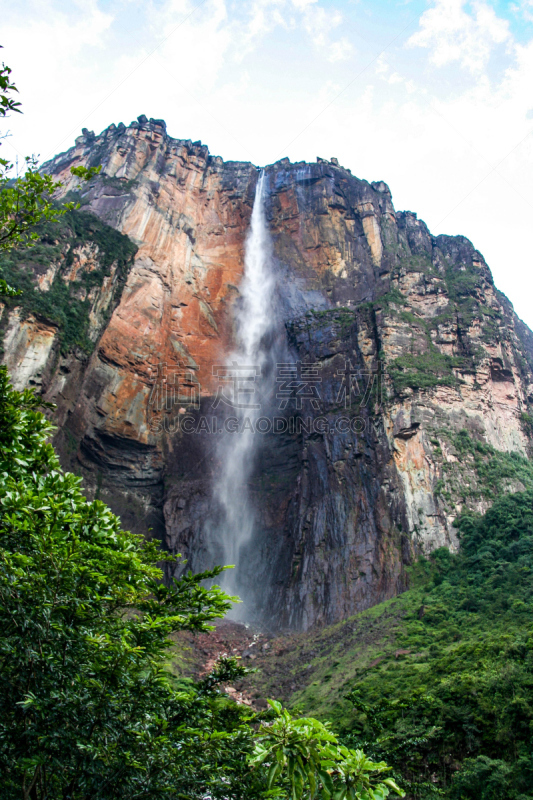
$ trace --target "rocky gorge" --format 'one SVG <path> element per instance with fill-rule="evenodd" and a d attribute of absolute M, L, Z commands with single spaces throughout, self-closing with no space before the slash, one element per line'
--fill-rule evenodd
<path fill-rule="evenodd" d="M 264 403 L 273 425 L 254 434 L 259 442 L 246 489 L 257 520 L 239 566 L 248 617 L 276 631 L 336 622 L 403 592 L 407 585 L 406 567 L 418 556 L 443 546 L 458 549 L 454 520 L 464 507 L 484 512 L 498 495 L 532 485 L 533 335 L 496 287 L 482 254 L 463 236 L 433 236 L 412 211 L 395 211 L 387 184 L 358 179 L 332 159 L 318 158 L 315 164 L 280 161 L 264 169 L 264 203 L 275 283 L 273 302 L 273 390 Z M 248 234 L 259 172 L 255 165 L 212 157 L 204 144 L 169 137 L 164 122 L 142 116 L 128 126 L 112 125 L 97 136 L 85 129 L 73 147 L 43 166 L 64 184 L 59 198 L 78 199 L 81 209 L 64 216 L 60 231 L 42 230 L 37 248 L 2 258 L 1 271 L 25 295 L 2 302 L 0 322 L 4 358 L 16 387 L 33 386 L 55 407 L 56 442 L 65 466 L 82 476 L 87 492 L 104 500 L 121 516 L 125 527 L 160 539 L 164 548 L 187 558 L 187 569 L 200 570 L 212 566 L 206 531 L 213 512 L 213 479 L 224 467 L 215 442 L 229 419 L 227 357 L 233 350 Z M 81 191 L 69 168 L 102 164 L 102 171 Z"/>

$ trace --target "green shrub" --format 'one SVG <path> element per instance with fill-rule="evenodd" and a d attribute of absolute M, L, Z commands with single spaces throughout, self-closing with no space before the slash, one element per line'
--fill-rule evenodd
<path fill-rule="evenodd" d="M 418 354 L 406 354 L 395 359 L 388 364 L 387 370 L 392 380 L 395 390 L 400 393 L 407 387 L 414 389 L 426 389 L 441 385 L 454 386 L 458 385 L 458 380 L 453 371 L 454 368 L 460 368 L 464 366 L 464 360 L 458 357 L 441 354 L 433 345 L 427 352 Z"/>

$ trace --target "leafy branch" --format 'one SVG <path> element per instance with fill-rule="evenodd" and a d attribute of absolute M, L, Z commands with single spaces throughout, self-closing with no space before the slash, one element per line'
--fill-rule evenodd
<path fill-rule="evenodd" d="M 330 731 L 329 725 L 312 718 L 294 718 L 276 700 L 267 701 L 276 715 L 273 722 L 263 725 L 259 730 L 253 755 L 250 762 L 254 769 L 265 764 L 268 768 L 268 787 L 272 796 L 285 797 L 283 784 L 287 785 L 292 800 L 301 800 L 305 796 L 311 800 L 320 797 L 324 800 L 384 800 L 392 790 L 402 798 L 405 794 L 391 778 L 381 778 L 381 773 L 391 770 L 385 762 L 373 762 L 366 757 L 362 750 L 351 750 L 339 744 L 337 737 Z M 280 778 L 282 786 L 275 787 Z"/>

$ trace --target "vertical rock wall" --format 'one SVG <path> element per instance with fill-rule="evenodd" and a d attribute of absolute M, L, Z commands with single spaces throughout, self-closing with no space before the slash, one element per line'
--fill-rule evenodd
<path fill-rule="evenodd" d="M 406 584 L 404 568 L 416 554 L 441 546 L 458 547 L 452 521 L 464 506 L 483 511 L 497 493 L 524 487 L 533 431 L 533 336 L 495 287 L 482 255 L 463 237 L 432 236 L 413 212 L 396 212 L 386 183 L 361 181 L 333 161 L 292 164 L 286 159 L 266 168 L 268 220 L 274 244 L 279 329 L 292 363 L 313 367 L 317 381 L 300 408 L 293 397 L 281 409 L 279 399 L 271 398 L 272 411 L 284 421 L 281 432 L 262 435 L 251 491 L 260 522 L 246 555 L 250 595 L 256 598 L 250 613 L 277 627 L 303 627 L 336 620 L 400 592 Z M 203 144 L 169 138 L 163 122 L 142 117 L 128 127 L 113 125 L 97 137 L 85 130 L 74 147 L 45 166 L 65 183 L 64 194 L 77 191 L 70 166 L 103 164 L 102 172 L 82 193 L 83 208 L 129 238 L 138 248 L 113 311 L 103 327 L 93 326 L 94 351 L 83 358 L 73 344 L 68 359 L 79 366 L 65 373 L 64 360 L 47 366 L 58 323 L 11 309 L 4 335 L 5 359 L 18 385 L 32 383 L 58 404 L 58 442 L 66 462 L 83 474 L 89 491 L 96 492 L 122 514 L 125 524 L 142 532 L 150 525 L 171 551 L 184 553 L 192 569 L 206 566 L 202 529 L 210 510 L 210 485 L 215 463 L 214 433 L 200 419 L 212 420 L 218 381 L 212 367 L 223 363 L 232 341 L 232 309 L 238 300 L 244 249 L 257 177 L 255 166 L 212 158 Z M 34 278 L 44 290 L 56 266 Z M 111 272 L 101 290 L 102 299 L 113 280 Z M 176 424 L 186 416 L 190 433 Z"/>

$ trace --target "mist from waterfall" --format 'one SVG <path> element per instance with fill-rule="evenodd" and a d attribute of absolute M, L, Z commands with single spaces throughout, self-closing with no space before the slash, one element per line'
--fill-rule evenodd
<path fill-rule="evenodd" d="M 270 235 L 267 225 L 264 205 L 265 175 L 261 172 L 256 189 L 250 228 L 245 245 L 244 273 L 240 289 L 240 299 L 236 309 L 236 347 L 226 361 L 227 370 L 234 374 L 235 402 L 230 414 L 238 420 L 239 433 L 222 435 L 217 448 L 218 473 L 213 484 L 213 500 L 217 511 L 215 524 L 211 523 L 211 541 L 224 565 L 235 565 L 234 569 L 223 572 L 221 583 L 225 590 L 240 595 L 245 605 L 234 609 L 234 616 L 246 614 L 246 582 L 243 578 L 245 550 L 254 533 L 255 517 L 249 487 L 260 437 L 254 434 L 255 422 L 262 414 L 262 390 L 269 385 L 271 345 L 275 324 L 273 301 L 275 282 L 273 271 Z"/>

